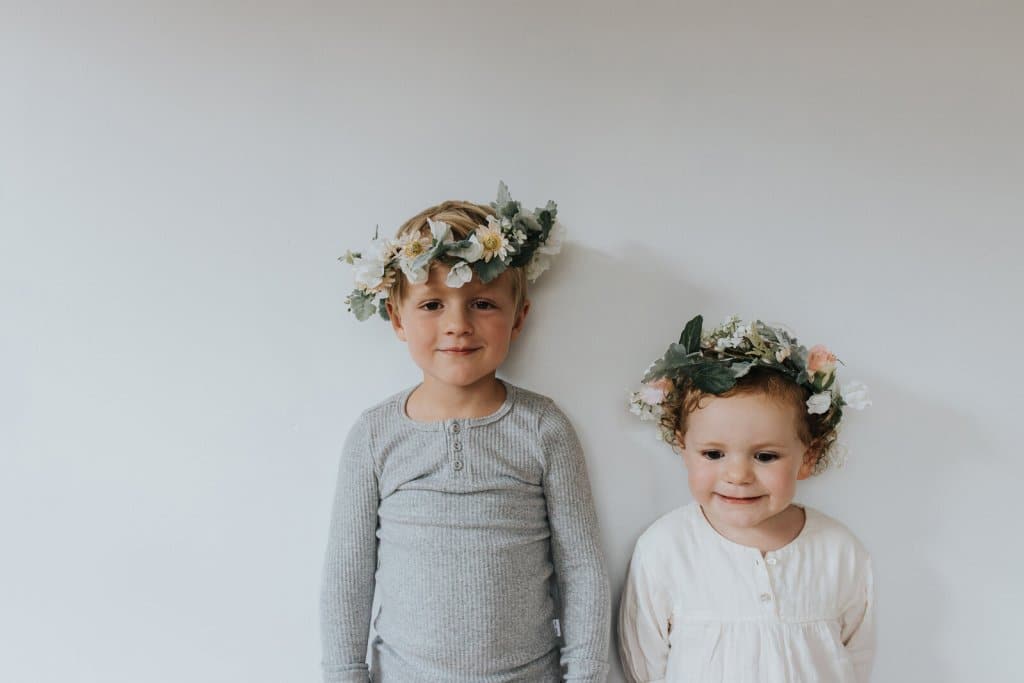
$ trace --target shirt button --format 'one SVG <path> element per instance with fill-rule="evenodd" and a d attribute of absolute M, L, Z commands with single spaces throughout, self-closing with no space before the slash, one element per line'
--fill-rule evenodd
<path fill-rule="evenodd" d="M 457 452 L 462 450 L 462 444 L 459 442 L 455 442 L 452 447 Z"/>
<path fill-rule="evenodd" d="M 461 429 L 460 424 L 456 422 L 451 425 L 451 431 L 454 433 L 459 433 Z"/>
<path fill-rule="evenodd" d="M 769 566 L 773 566 L 777 564 L 777 559 L 773 557 L 768 557 L 765 561 Z"/>
<path fill-rule="evenodd" d="M 768 593 L 762 593 L 760 596 L 760 600 L 765 603 L 769 602 L 772 600 L 772 596 Z"/>
<path fill-rule="evenodd" d="M 457 471 L 459 471 L 463 469 L 463 462 L 460 460 L 455 460 L 452 464 L 453 468 Z"/>

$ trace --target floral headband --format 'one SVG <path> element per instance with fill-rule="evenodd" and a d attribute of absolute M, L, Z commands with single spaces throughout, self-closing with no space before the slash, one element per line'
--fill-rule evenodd
<path fill-rule="evenodd" d="M 354 278 L 356 287 L 346 300 L 349 310 L 362 322 L 376 313 L 388 320 L 386 304 L 389 295 L 398 278 L 403 274 L 412 285 L 427 281 L 431 262 L 439 260 L 451 266 L 445 282 L 448 286 L 458 288 L 471 280 L 475 272 L 484 283 L 494 280 L 508 268 L 524 268 L 527 280 L 533 282 L 550 267 L 553 257 L 560 252 L 565 230 L 557 220 L 557 206 L 552 200 L 542 209 L 524 211 L 519 202 L 511 199 L 507 186 L 499 181 L 497 200 L 490 204 L 497 216 L 487 216 L 487 225 L 479 225 L 466 239 L 456 240 L 449 224 L 428 219 L 431 237 L 413 233 L 395 239 L 381 238 L 376 233 L 368 250 L 364 252 L 348 252 L 339 259 L 355 266 Z"/>
<path fill-rule="evenodd" d="M 743 324 L 738 317 L 730 317 L 720 326 L 706 334 L 702 333 L 703 318 L 699 314 L 687 323 L 678 342 L 671 345 L 663 357 L 653 362 L 643 377 L 643 388 L 631 394 L 630 411 L 644 420 L 656 420 L 662 417 L 662 404 L 679 383 L 686 379 L 698 390 L 711 394 L 722 394 L 733 388 L 738 380 L 757 366 L 780 372 L 811 392 L 806 404 L 808 414 L 824 414 L 832 412 L 829 418 L 830 427 L 838 427 L 845 405 L 860 411 L 871 405 L 866 386 L 855 380 L 837 390 L 835 383 L 837 359 L 824 345 L 816 345 L 809 349 L 799 344 L 788 330 L 756 320 Z"/>

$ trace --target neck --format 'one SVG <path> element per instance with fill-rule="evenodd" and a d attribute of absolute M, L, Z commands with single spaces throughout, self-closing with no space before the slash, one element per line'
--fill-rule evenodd
<path fill-rule="evenodd" d="M 501 407 L 506 398 L 506 387 L 493 374 L 467 386 L 455 386 L 438 382 L 428 377 L 414 390 L 407 400 L 406 411 L 409 417 L 417 421 L 439 421 L 457 418 L 461 419 L 483 417 L 493 414 Z"/>
<path fill-rule="evenodd" d="M 754 527 L 735 528 L 719 524 L 704 511 L 704 516 L 707 521 L 720 535 L 737 544 L 758 549 L 763 553 L 777 550 L 791 543 L 802 531 L 806 522 L 806 514 L 802 507 L 792 504 L 784 510 Z"/>

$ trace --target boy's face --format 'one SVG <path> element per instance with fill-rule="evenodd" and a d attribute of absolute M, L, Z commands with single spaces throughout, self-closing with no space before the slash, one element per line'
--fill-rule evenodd
<path fill-rule="evenodd" d="M 444 282 L 450 267 L 437 263 L 429 272 L 428 280 L 421 284 L 407 284 L 401 305 L 396 308 L 389 303 L 388 307 L 393 328 L 400 339 L 407 342 L 412 359 L 423 371 L 425 384 L 437 383 L 449 387 L 469 388 L 493 380 L 495 372 L 507 356 L 511 342 L 520 332 L 529 307 L 528 301 L 517 314 L 508 271 L 485 285 L 477 276 L 459 288 L 451 288 Z"/>
<path fill-rule="evenodd" d="M 801 441 L 797 428 L 797 407 L 789 403 L 773 400 L 760 392 L 702 399 L 701 406 L 686 417 L 687 430 L 680 440 L 692 496 L 699 502 L 712 525 L 726 536 L 752 530 L 770 531 L 775 517 L 788 508 L 794 496 L 797 481 L 810 475 L 813 468 L 806 445 Z"/>

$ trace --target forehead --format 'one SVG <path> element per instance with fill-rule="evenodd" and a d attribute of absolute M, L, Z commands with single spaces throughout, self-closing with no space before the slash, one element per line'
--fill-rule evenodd
<path fill-rule="evenodd" d="M 797 409 L 790 402 L 778 400 L 761 393 L 746 393 L 725 397 L 707 397 L 701 401 L 701 406 L 687 416 L 687 440 L 712 441 L 734 443 L 763 443 L 768 442 L 783 443 L 800 440 Z"/>

